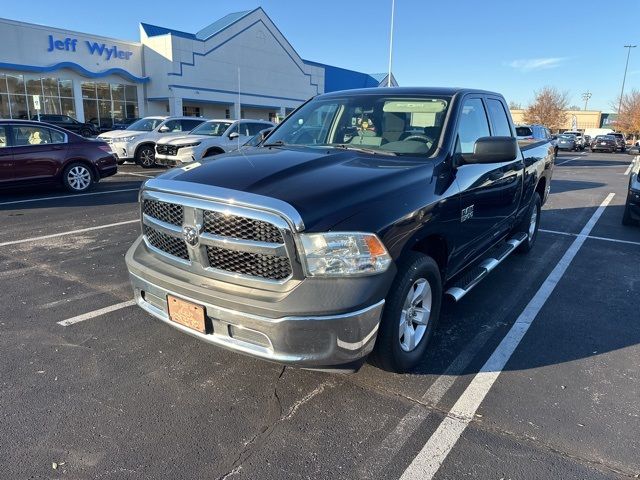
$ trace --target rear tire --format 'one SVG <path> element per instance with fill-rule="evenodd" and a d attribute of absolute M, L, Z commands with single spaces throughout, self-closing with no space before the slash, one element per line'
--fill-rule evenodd
<path fill-rule="evenodd" d="M 155 159 L 155 151 L 153 145 L 144 145 L 139 147 L 135 155 L 135 160 L 138 165 L 144 168 L 151 168 L 156 166 Z"/>
<path fill-rule="evenodd" d="M 371 363 L 384 370 L 401 373 L 414 369 L 422 360 L 439 319 L 442 297 L 442 281 L 439 266 L 431 257 L 412 251 L 398 266 L 398 271 L 387 296 L 379 330 L 374 349 L 370 356 Z"/>
<path fill-rule="evenodd" d="M 516 251 L 519 253 L 528 253 L 533 247 L 536 241 L 539 228 L 541 207 L 542 202 L 540 196 L 537 192 L 534 192 L 530 207 L 525 216 L 515 231 L 527 233 L 527 238 L 521 243 Z"/>
<path fill-rule="evenodd" d="M 73 193 L 82 193 L 87 191 L 94 185 L 94 178 L 90 167 L 83 163 L 78 162 L 74 162 L 65 167 L 62 178 L 63 184 L 67 190 Z"/>

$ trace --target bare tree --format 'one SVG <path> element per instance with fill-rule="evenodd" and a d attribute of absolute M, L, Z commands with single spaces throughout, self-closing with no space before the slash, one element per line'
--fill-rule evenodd
<path fill-rule="evenodd" d="M 510 101 L 509 104 L 509 109 L 512 110 L 521 110 L 522 108 L 522 104 L 519 103 L 514 101 Z"/>
<path fill-rule="evenodd" d="M 569 95 L 567 91 L 562 92 L 554 87 L 546 86 L 535 93 L 534 101 L 527 108 L 524 114 L 524 122 L 531 123 L 541 124 L 553 130 L 561 128 L 565 125 L 567 118 L 566 110 L 568 109 L 569 99 Z"/>
<path fill-rule="evenodd" d="M 624 95 L 621 102 L 616 102 L 616 108 L 618 103 L 620 104 L 620 112 L 614 123 L 616 130 L 635 135 L 640 133 L 640 91 L 635 89 Z"/>
<path fill-rule="evenodd" d="M 578 106 L 574 104 L 575 105 L 570 105 L 568 108 L 569 111 L 578 111 L 582 110 L 581 107 Z"/>

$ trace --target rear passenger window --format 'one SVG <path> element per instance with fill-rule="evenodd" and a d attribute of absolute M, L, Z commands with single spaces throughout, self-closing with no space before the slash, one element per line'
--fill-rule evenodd
<path fill-rule="evenodd" d="M 50 130 L 51 139 L 52 143 L 65 143 L 65 136 L 63 133 L 56 130 Z"/>
<path fill-rule="evenodd" d="M 477 98 L 473 98 L 466 101 L 462 109 L 458 131 L 457 147 L 456 149 L 457 153 L 466 154 L 472 154 L 474 149 L 474 144 L 479 138 L 489 136 L 489 128 L 487 118 L 483 104 L 481 100 Z"/>
<path fill-rule="evenodd" d="M 21 126 L 14 126 L 15 145 L 20 146 L 35 145 L 48 144 L 52 143 L 50 130 L 45 128 L 19 125 Z"/>
<path fill-rule="evenodd" d="M 492 99 L 487 99 L 487 105 L 488 111 L 493 127 L 493 136 L 512 136 L 512 134 L 508 118 L 503 105 L 500 101 Z"/>
<path fill-rule="evenodd" d="M 3 148 L 8 146 L 8 139 L 7 130 L 5 126 L 0 126 L 0 148 Z"/>

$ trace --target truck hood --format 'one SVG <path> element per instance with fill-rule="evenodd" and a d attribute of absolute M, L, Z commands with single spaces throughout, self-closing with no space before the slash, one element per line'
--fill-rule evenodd
<path fill-rule="evenodd" d="M 183 167 L 175 168 L 156 178 L 160 179 L 222 187 L 275 198 L 288 203 L 298 211 L 308 231 L 323 231 L 367 208 L 389 201 L 408 189 L 428 184 L 433 174 L 433 163 L 428 160 L 419 161 L 406 157 L 364 153 L 352 150 L 298 147 L 276 148 L 252 148 L 216 157 Z"/>
<path fill-rule="evenodd" d="M 180 145 L 190 144 L 199 141 L 211 140 L 217 138 L 222 138 L 220 137 L 215 137 L 208 135 L 185 135 L 181 136 L 177 136 L 162 138 L 156 142 L 157 144 Z"/>

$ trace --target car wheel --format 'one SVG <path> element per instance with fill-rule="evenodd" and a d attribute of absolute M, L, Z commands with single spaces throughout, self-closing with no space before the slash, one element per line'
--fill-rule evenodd
<path fill-rule="evenodd" d="M 636 222 L 631 218 L 630 207 L 629 209 L 628 199 L 625 205 L 625 207 L 622 218 L 622 225 L 627 226 L 631 226 L 636 224 Z"/>
<path fill-rule="evenodd" d="M 517 250 L 518 253 L 528 253 L 533 247 L 537 238 L 539 228 L 541 207 L 542 202 L 540 196 L 537 192 L 534 192 L 530 208 L 518 227 L 515 231 L 518 232 L 523 232 L 527 234 L 527 238 L 520 244 Z"/>
<path fill-rule="evenodd" d="M 85 128 L 80 130 L 79 134 L 84 137 L 88 137 L 92 136 L 92 132 L 88 129 Z"/>
<path fill-rule="evenodd" d="M 72 163 L 65 168 L 63 172 L 63 183 L 66 189 L 73 193 L 79 193 L 84 192 L 90 189 L 94 182 L 93 175 L 90 168 L 86 165 L 82 163 Z"/>
<path fill-rule="evenodd" d="M 439 319 L 442 297 L 442 284 L 440 270 L 436 262 L 430 257 L 413 251 L 399 265 L 397 274 L 387 296 L 379 331 L 374 349 L 370 357 L 371 363 L 385 370 L 401 373 L 409 371 L 416 367 L 423 358 Z"/>
<path fill-rule="evenodd" d="M 138 149 L 135 155 L 135 159 L 136 163 L 144 168 L 151 168 L 156 165 L 155 160 L 155 152 L 153 147 L 149 145 L 144 145 Z"/>

